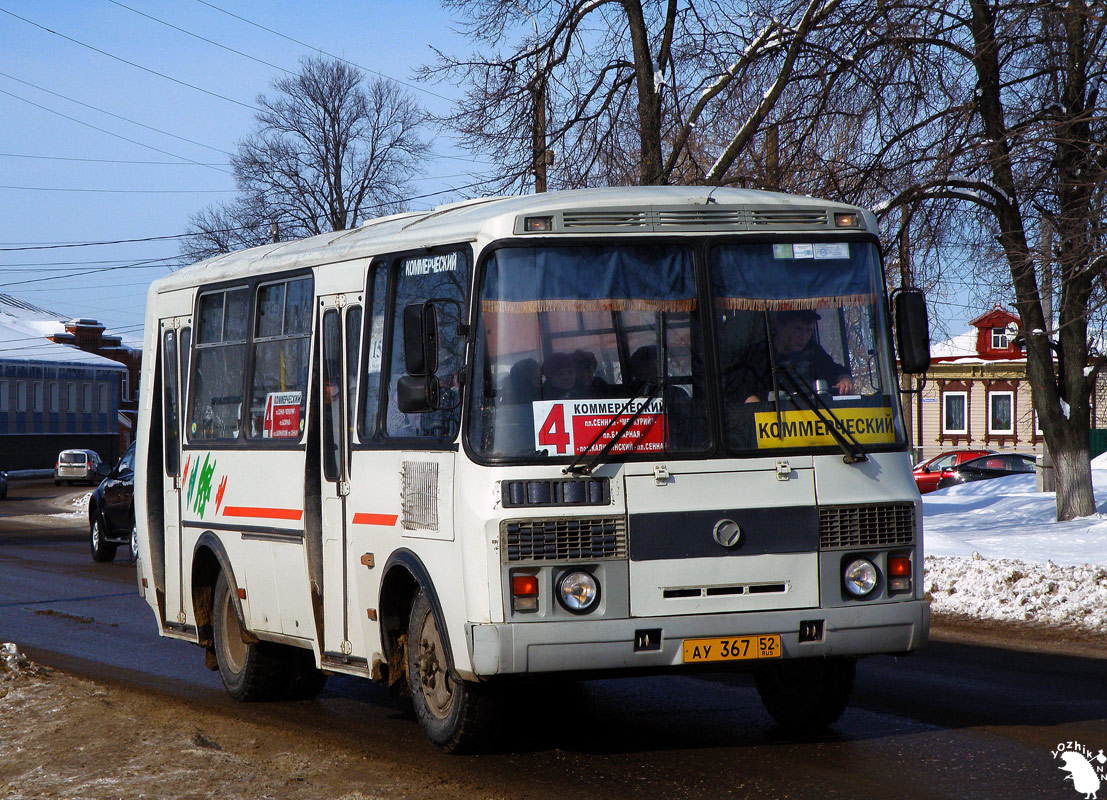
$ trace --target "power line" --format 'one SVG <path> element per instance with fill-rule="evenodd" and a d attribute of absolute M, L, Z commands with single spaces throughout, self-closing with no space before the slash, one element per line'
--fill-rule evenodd
<path fill-rule="evenodd" d="M 229 52 L 263 65 L 279 70 L 289 75 L 294 74 L 290 70 L 263 60 L 172 24 L 168 22 L 114 0 L 108 0 L 108 2 L 160 24 Z"/>
<path fill-rule="evenodd" d="M 1 76 L 62 99 L 104 114 L 134 125 L 201 147 L 229 156 L 232 155 L 226 151 L 154 127 L 116 114 L 26 81 L 6 73 L 0 72 Z"/>
<path fill-rule="evenodd" d="M 415 91 L 421 92 L 445 101 L 452 103 L 452 99 L 436 93 L 420 86 L 403 81 L 381 72 L 370 68 L 364 67 L 346 59 L 309 44 L 293 38 L 241 16 L 228 11 L 204 0 L 196 0 L 201 4 L 286 40 L 355 67 L 359 69 L 397 83 Z"/>
<path fill-rule="evenodd" d="M 0 185 L 0 189 L 27 191 L 54 192 L 103 193 L 126 194 L 183 194 L 232 193 L 238 191 L 234 189 L 110 189 L 88 188 L 52 187 L 42 187 L 7 185 Z"/>
<path fill-rule="evenodd" d="M 192 164 L 207 166 L 193 160 L 152 146 L 107 130 L 83 121 L 76 118 L 34 102 L 0 88 L 0 93 L 40 109 L 101 132 L 147 149 L 170 156 Z M 225 170 L 218 167 L 208 167 L 228 174 L 232 174 L 229 170 Z"/>
<path fill-rule="evenodd" d="M 139 165 L 193 166 L 216 167 L 225 165 L 217 163 L 183 162 L 179 161 L 146 161 L 140 160 L 106 159 L 34 155 L 28 154 L 4 153 L 0 152 L 1 157 L 74 162 L 116 164 Z"/>
<path fill-rule="evenodd" d="M 187 238 L 196 235 L 192 233 L 127 239 L 84 242 L 68 242 L 19 246 L 8 246 L 0 247 L 0 252 L 20 252 L 36 250 L 43 250 L 139 243 Z M 404 198 L 397 201 L 401 203 L 430 198 L 438 195 L 461 191 L 483 185 L 484 181 L 479 181 L 468 184 Z M 238 226 L 230 228 L 216 230 L 209 233 L 228 233 L 245 230 L 252 226 Z M 393 203 L 381 203 L 366 207 L 366 211 L 387 207 Z"/>
<path fill-rule="evenodd" d="M 199 91 L 210 96 L 232 103 L 252 111 L 259 111 L 256 107 L 186 82 L 120 57 L 73 38 L 27 19 L 8 10 L 0 7 L 0 12 L 4 13 L 51 34 L 125 64 L 194 90 Z"/>

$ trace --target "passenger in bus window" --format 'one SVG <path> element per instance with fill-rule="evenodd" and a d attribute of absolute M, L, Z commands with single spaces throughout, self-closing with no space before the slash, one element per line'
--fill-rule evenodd
<path fill-rule="evenodd" d="M 609 396 L 610 392 L 610 387 L 604 379 L 596 374 L 598 365 L 597 357 L 592 353 L 578 348 L 572 355 L 576 374 L 575 385 L 575 391 L 578 397 L 597 398 Z"/>
<path fill-rule="evenodd" d="M 576 370 L 572 356 L 568 353 L 558 352 L 550 355 L 542 365 L 542 373 L 544 380 L 542 391 L 542 397 L 546 400 L 555 400 L 581 397 L 576 390 Z"/>
<path fill-rule="evenodd" d="M 817 322 L 821 317 L 814 309 L 783 310 L 777 314 L 773 328 L 773 361 L 778 368 L 784 367 L 795 373 L 804 384 L 814 388 L 817 381 L 823 381 L 838 395 L 852 394 L 854 390 L 854 384 L 849 368 L 835 362 L 815 339 L 814 334 Z M 766 346 L 763 358 L 759 359 L 758 389 L 746 396 L 746 402 L 759 402 L 772 388 L 772 380 L 769 374 L 770 364 Z"/>
<path fill-rule="evenodd" d="M 528 404 L 534 401 L 541 399 L 542 373 L 539 363 L 533 358 L 525 358 L 514 364 L 511 368 L 503 387 L 503 404 Z"/>

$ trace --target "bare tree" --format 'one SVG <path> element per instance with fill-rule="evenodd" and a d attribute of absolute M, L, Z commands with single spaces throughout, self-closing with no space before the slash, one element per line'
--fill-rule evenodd
<path fill-rule="evenodd" d="M 1102 5 L 1074 0 L 984 0 L 891 2 L 885 3 L 885 52 L 904 53 L 904 61 L 929 75 L 924 91 L 916 92 L 904 120 L 883 119 L 885 170 L 900 164 L 908 166 L 911 177 L 884 206 L 886 216 L 910 217 L 910 209 L 939 207 L 964 235 L 978 261 L 1005 264 L 1003 283 L 1013 294 L 1026 341 L 1027 370 L 1038 418 L 1056 466 L 1058 520 L 1095 513 L 1089 465 L 1088 434 L 1095 383 L 1107 358 L 1089 339 L 1089 325 L 1101 324 L 1107 262 L 1107 218 L 1104 206 L 1107 176 L 1107 101 L 1100 88 L 1107 69 L 1107 12 Z M 1059 290 L 1056 321 L 1045 314 L 1040 290 L 1046 270 L 1054 273 Z M 1043 219 L 1055 244 L 1041 248 Z"/>
<path fill-rule="evenodd" d="M 494 166 L 485 177 L 489 188 L 518 191 L 526 185 L 537 155 L 532 134 L 536 98 L 545 103 L 545 135 L 558 160 L 550 185 L 565 187 L 628 183 L 764 184 L 766 167 L 785 151 L 793 162 L 821 144 L 816 140 L 829 126 L 849 120 L 856 126 L 863 99 L 850 93 L 852 57 L 874 40 L 869 23 L 880 12 L 863 0 L 754 0 L 740 4 L 721 0 L 521 0 L 444 0 L 444 4 L 469 21 L 465 29 L 479 49 L 465 59 L 440 53 L 437 65 L 422 70 L 424 80 L 446 80 L 468 87 L 462 102 L 438 123 L 459 135 L 462 145 L 491 158 Z M 533 29 L 537 35 L 516 37 L 516 31 Z"/>
<path fill-rule="evenodd" d="M 217 208 L 209 208 L 195 215 L 181 251 L 193 259 L 270 241 L 272 225 L 276 225 L 282 238 L 294 238 L 350 228 L 364 215 L 402 210 L 404 198 L 412 193 L 411 177 L 419 173 L 429 149 L 419 134 L 425 115 L 407 93 L 395 84 L 382 78 L 366 82 L 362 72 L 343 61 L 318 57 L 304 58 L 299 73 L 274 80 L 275 97 L 258 96 L 257 129 L 240 142 L 231 161 L 240 195 L 235 201 Z"/>

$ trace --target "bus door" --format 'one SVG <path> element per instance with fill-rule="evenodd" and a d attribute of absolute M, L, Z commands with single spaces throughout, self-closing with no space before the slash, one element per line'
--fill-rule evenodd
<path fill-rule="evenodd" d="M 322 522 L 323 602 L 323 653 L 332 658 L 350 656 L 362 638 L 360 625 L 350 625 L 350 549 L 347 526 L 350 473 L 351 409 L 354 405 L 361 323 L 361 306 L 349 303 L 346 294 L 321 297 L 320 406 L 320 431 Z"/>
<path fill-rule="evenodd" d="M 162 353 L 160 382 L 162 395 L 163 469 L 162 484 L 163 490 L 165 610 L 165 622 L 170 625 L 184 625 L 186 621 L 182 552 L 181 509 L 181 485 L 183 481 L 181 454 L 181 410 L 187 394 L 188 363 L 191 341 L 191 319 L 187 317 L 173 317 L 160 320 L 160 332 Z"/>

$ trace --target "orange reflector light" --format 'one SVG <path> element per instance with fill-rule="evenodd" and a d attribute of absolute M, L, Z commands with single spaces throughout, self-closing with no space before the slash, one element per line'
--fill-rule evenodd
<path fill-rule="evenodd" d="M 909 557 L 905 556 L 891 556 L 888 560 L 888 571 L 891 576 L 905 576 L 909 577 L 911 574 L 911 562 Z"/>
<path fill-rule="evenodd" d="M 246 590 L 240 587 L 237 591 L 237 595 L 239 599 L 245 599 L 246 597 Z"/>
<path fill-rule="evenodd" d="M 538 579 L 536 575 L 514 575 L 512 578 L 512 594 L 516 597 L 522 597 L 537 596 L 539 592 Z"/>
<path fill-rule="evenodd" d="M 552 217 L 546 216 L 540 217 L 526 217 L 524 220 L 524 230 L 527 232 L 548 232 L 552 231 Z"/>
<path fill-rule="evenodd" d="M 834 223 L 836 227 L 843 228 L 855 228 L 860 227 L 859 216 L 855 213 L 834 213 Z"/>

